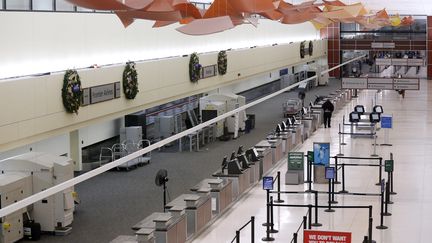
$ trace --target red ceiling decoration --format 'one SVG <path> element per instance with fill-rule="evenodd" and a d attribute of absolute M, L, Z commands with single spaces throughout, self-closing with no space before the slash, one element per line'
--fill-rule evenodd
<path fill-rule="evenodd" d="M 206 35 L 227 30 L 241 24 L 247 24 L 258 25 L 258 19 L 255 15 L 285 24 L 297 24 L 310 21 L 318 30 L 334 22 L 352 23 L 357 22 L 365 29 L 376 29 L 385 26 L 402 26 L 411 25 L 414 21 L 411 16 L 402 18 L 398 16 L 389 16 L 384 9 L 374 14 L 370 14 L 361 3 L 347 5 L 338 0 L 332 1 L 323 0 L 323 3 L 315 3 L 315 1 L 308 1 L 295 5 L 283 1 L 265 0 L 214 0 L 209 8 L 205 10 L 199 8 L 185 0 L 67 0 L 73 4 L 81 7 L 98 10 L 109 10 L 114 11 L 125 27 L 130 26 L 136 19 L 154 20 L 154 29 L 176 23 L 182 24 L 177 28 L 179 32 L 190 35 Z"/>

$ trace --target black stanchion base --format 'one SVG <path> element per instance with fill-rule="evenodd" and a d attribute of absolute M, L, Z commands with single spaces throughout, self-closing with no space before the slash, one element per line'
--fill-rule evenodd
<path fill-rule="evenodd" d="M 342 153 L 340 153 L 335 156 L 344 156 L 344 154 Z"/>
<path fill-rule="evenodd" d="M 264 227 L 269 226 L 273 226 L 273 224 L 271 223 L 263 223 L 262 226 L 266 226 Z"/>
<path fill-rule="evenodd" d="M 381 226 L 376 226 L 376 229 L 382 229 L 380 230 L 388 229 L 388 227 L 383 225 L 379 225 Z"/>
<path fill-rule="evenodd" d="M 305 190 L 305 192 L 311 193 L 315 191 L 313 190 Z"/>
<path fill-rule="evenodd" d="M 344 193 L 348 193 L 350 191 L 345 190 L 341 190 L 340 192 L 339 190 L 339 193 L 344 194 Z"/>
<path fill-rule="evenodd" d="M 390 204 L 394 204 L 394 202 L 392 201 L 388 201 L 384 203 Z"/>
<path fill-rule="evenodd" d="M 341 182 L 339 181 L 335 181 L 332 183 L 337 184 L 341 184 Z"/>
<path fill-rule="evenodd" d="M 369 156 L 374 157 L 379 157 L 379 155 L 377 154 L 372 154 Z"/>
<path fill-rule="evenodd" d="M 392 146 L 392 144 L 388 144 L 385 143 L 381 144 L 379 145 L 381 146 Z"/>
<path fill-rule="evenodd" d="M 390 192 L 391 195 L 396 195 L 398 193 L 394 192 Z"/>
<path fill-rule="evenodd" d="M 314 227 L 320 227 L 323 225 L 320 223 L 312 223 L 311 226 Z"/>
<path fill-rule="evenodd" d="M 264 237 L 263 236 L 262 241 L 273 241 L 276 240 L 272 237 Z"/>
<path fill-rule="evenodd" d="M 374 185 L 378 186 L 381 186 L 381 183 L 379 182 Z"/>
<path fill-rule="evenodd" d="M 341 145 L 347 145 L 347 143 L 341 143 Z"/>
<path fill-rule="evenodd" d="M 303 182 L 305 183 L 312 183 L 314 181 L 308 180 L 306 181 Z"/>
<path fill-rule="evenodd" d="M 278 233 L 279 231 L 275 229 L 271 229 L 267 232 L 272 233 Z"/>
<path fill-rule="evenodd" d="M 323 211 L 327 212 L 335 212 L 335 210 L 333 209 L 327 209 Z"/>
<path fill-rule="evenodd" d="M 331 204 L 338 204 L 338 201 L 330 201 Z"/>
<path fill-rule="evenodd" d="M 281 199 L 282 200 L 275 200 L 272 202 L 279 203 L 283 203 L 285 201 Z"/>
<path fill-rule="evenodd" d="M 392 214 L 388 212 L 387 213 L 383 213 L 383 216 L 391 216 Z"/>

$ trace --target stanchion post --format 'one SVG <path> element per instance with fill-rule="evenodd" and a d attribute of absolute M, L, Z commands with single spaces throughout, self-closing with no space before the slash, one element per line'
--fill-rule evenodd
<path fill-rule="evenodd" d="M 255 218 L 253 215 L 251 218 L 251 243 L 254 243 L 255 241 Z"/>
<path fill-rule="evenodd" d="M 297 239 L 297 233 L 294 233 L 293 236 L 293 243 L 297 243 L 298 242 Z"/>
<path fill-rule="evenodd" d="M 381 186 L 382 174 L 382 163 L 383 159 L 381 156 L 379 159 L 379 179 L 377 183 L 374 185 Z"/>
<path fill-rule="evenodd" d="M 240 232 L 238 229 L 236 232 L 236 243 L 240 243 Z"/>
<path fill-rule="evenodd" d="M 373 145 L 374 147 L 373 154 L 370 156 L 374 157 L 378 157 L 377 153 L 376 152 L 377 140 L 376 127 L 376 123 L 374 123 L 373 131 L 374 137 L 374 145 Z"/>
<path fill-rule="evenodd" d="M 273 198 L 271 195 L 270 200 L 270 217 L 271 215 L 270 222 L 270 233 L 278 233 L 278 230 L 274 229 L 274 219 L 273 204 Z"/>
<path fill-rule="evenodd" d="M 303 228 L 304 230 L 307 229 L 307 216 L 303 216 Z"/>
<path fill-rule="evenodd" d="M 266 226 L 266 236 L 262 238 L 262 241 L 274 241 L 274 238 L 272 237 L 270 237 L 270 204 L 269 199 L 270 201 L 269 197 L 266 206 L 266 220 L 267 222 L 262 225 L 265 226 Z M 269 195 L 269 190 L 267 190 L 267 195 Z"/>
<path fill-rule="evenodd" d="M 342 166 L 342 190 L 338 192 L 341 193 L 348 193 L 347 189 L 346 191 L 345 188 L 345 165 L 343 162 L 341 166 Z"/>
<path fill-rule="evenodd" d="M 393 204 L 393 202 L 391 200 L 391 173 L 389 170 L 387 173 L 387 179 L 386 196 L 386 203 L 389 204 Z"/>
<path fill-rule="evenodd" d="M 328 208 L 324 211 L 327 212 L 335 212 L 335 210 L 331 208 L 331 196 L 332 184 L 332 180 L 330 179 L 328 179 L 328 186 L 329 184 L 328 189 Z"/>
<path fill-rule="evenodd" d="M 312 225 L 312 226 L 317 227 L 323 226 L 322 225 L 322 224 L 318 222 L 318 191 L 314 191 L 313 194 L 314 192 L 314 199 L 315 215 L 315 221 Z"/>
<path fill-rule="evenodd" d="M 342 133 L 342 141 L 341 145 L 346 145 L 348 144 L 344 142 L 344 134 L 345 136 L 344 132 L 345 120 L 345 115 L 343 116 L 342 131 L 341 129 Z"/>
<path fill-rule="evenodd" d="M 381 188 L 381 201 L 380 218 L 380 225 L 375 227 L 378 229 L 382 229 L 380 230 L 387 229 L 388 227 L 383 225 L 384 215 L 384 191 L 385 191 L 383 187 L 386 185 L 382 185 Z M 385 184 L 384 180 L 383 179 L 382 183 Z"/>
<path fill-rule="evenodd" d="M 341 134 L 342 136 L 341 131 L 341 125 L 339 122 L 339 137 L 338 135 L 339 141 L 339 154 L 336 155 L 338 156 L 342 156 L 344 155 L 341 150 L 341 145 L 342 147 L 341 142 Z"/>
<path fill-rule="evenodd" d="M 281 176 L 280 171 L 277 171 L 277 200 L 274 202 L 278 203 L 282 203 L 285 201 L 280 198 L 280 178 Z"/>
<path fill-rule="evenodd" d="M 309 218 L 308 223 L 308 229 L 311 229 L 312 225 L 312 206 L 310 203 L 308 206 L 308 220 Z"/>
<path fill-rule="evenodd" d="M 266 200 L 267 210 L 268 210 L 267 214 L 270 215 L 269 207 L 270 201 L 270 190 L 268 189 L 266 189 Z M 270 220 L 267 220 L 266 222 L 261 225 L 264 226 L 270 226 L 269 223 L 270 225 Z"/>
<path fill-rule="evenodd" d="M 332 187 L 331 198 L 331 202 L 332 204 L 336 204 L 338 203 L 335 199 L 335 182 L 333 178 L 332 180 Z"/>
<path fill-rule="evenodd" d="M 393 187 L 393 172 L 392 170 L 390 173 L 390 194 L 395 195 L 398 193 L 394 192 Z M 394 162 L 393 153 L 390 153 L 390 160 L 393 160 Z M 394 171 L 394 163 L 393 165 L 393 169 Z"/>
<path fill-rule="evenodd" d="M 335 180 L 332 182 L 335 184 L 340 184 L 340 182 L 338 180 L 338 157 L 336 154 L 335 159 Z"/>
<path fill-rule="evenodd" d="M 386 216 L 391 216 L 392 214 L 388 212 L 388 205 L 390 200 L 389 195 L 390 197 L 389 183 L 387 182 L 386 181 L 385 197 L 385 209 L 383 215 Z"/>

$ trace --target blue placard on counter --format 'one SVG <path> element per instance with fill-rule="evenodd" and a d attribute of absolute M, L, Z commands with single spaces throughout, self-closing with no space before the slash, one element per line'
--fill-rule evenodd
<path fill-rule="evenodd" d="M 392 118 L 393 117 L 389 116 L 382 115 L 381 118 L 381 128 L 388 128 L 388 129 L 392 128 Z"/>
<path fill-rule="evenodd" d="M 325 167 L 325 179 L 335 179 L 335 168 L 333 167 Z"/>
<path fill-rule="evenodd" d="M 273 190 L 273 177 L 271 176 L 265 176 L 267 177 L 263 177 L 263 189 L 266 190 Z"/>

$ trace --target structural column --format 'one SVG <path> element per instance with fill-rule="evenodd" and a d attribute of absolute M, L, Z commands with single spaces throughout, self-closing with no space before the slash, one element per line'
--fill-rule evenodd
<path fill-rule="evenodd" d="M 76 171 L 81 171 L 82 169 L 82 154 L 81 143 L 79 134 L 79 130 L 75 130 L 70 132 L 70 137 L 69 135 L 70 143 L 70 156 L 74 161 L 75 168 L 73 169 Z"/>
<path fill-rule="evenodd" d="M 340 58 L 341 54 L 340 47 L 340 23 L 333 23 L 324 28 L 323 27 L 320 31 L 321 38 L 323 38 L 327 39 L 328 47 L 328 62 L 329 68 L 331 68 L 340 64 Z M 341 77 L 341 72 L 340 67 L 336 69 L 331 71 L 329 74 L 330 77 L 337 77 L 337 78 Z"/>
<path fill-rule="evenodd" d="M 426 46 L 427 52 L 427 77 L 428 79 L 432 79 L 432 16 L 427 16 L 427 48 Z"/>

